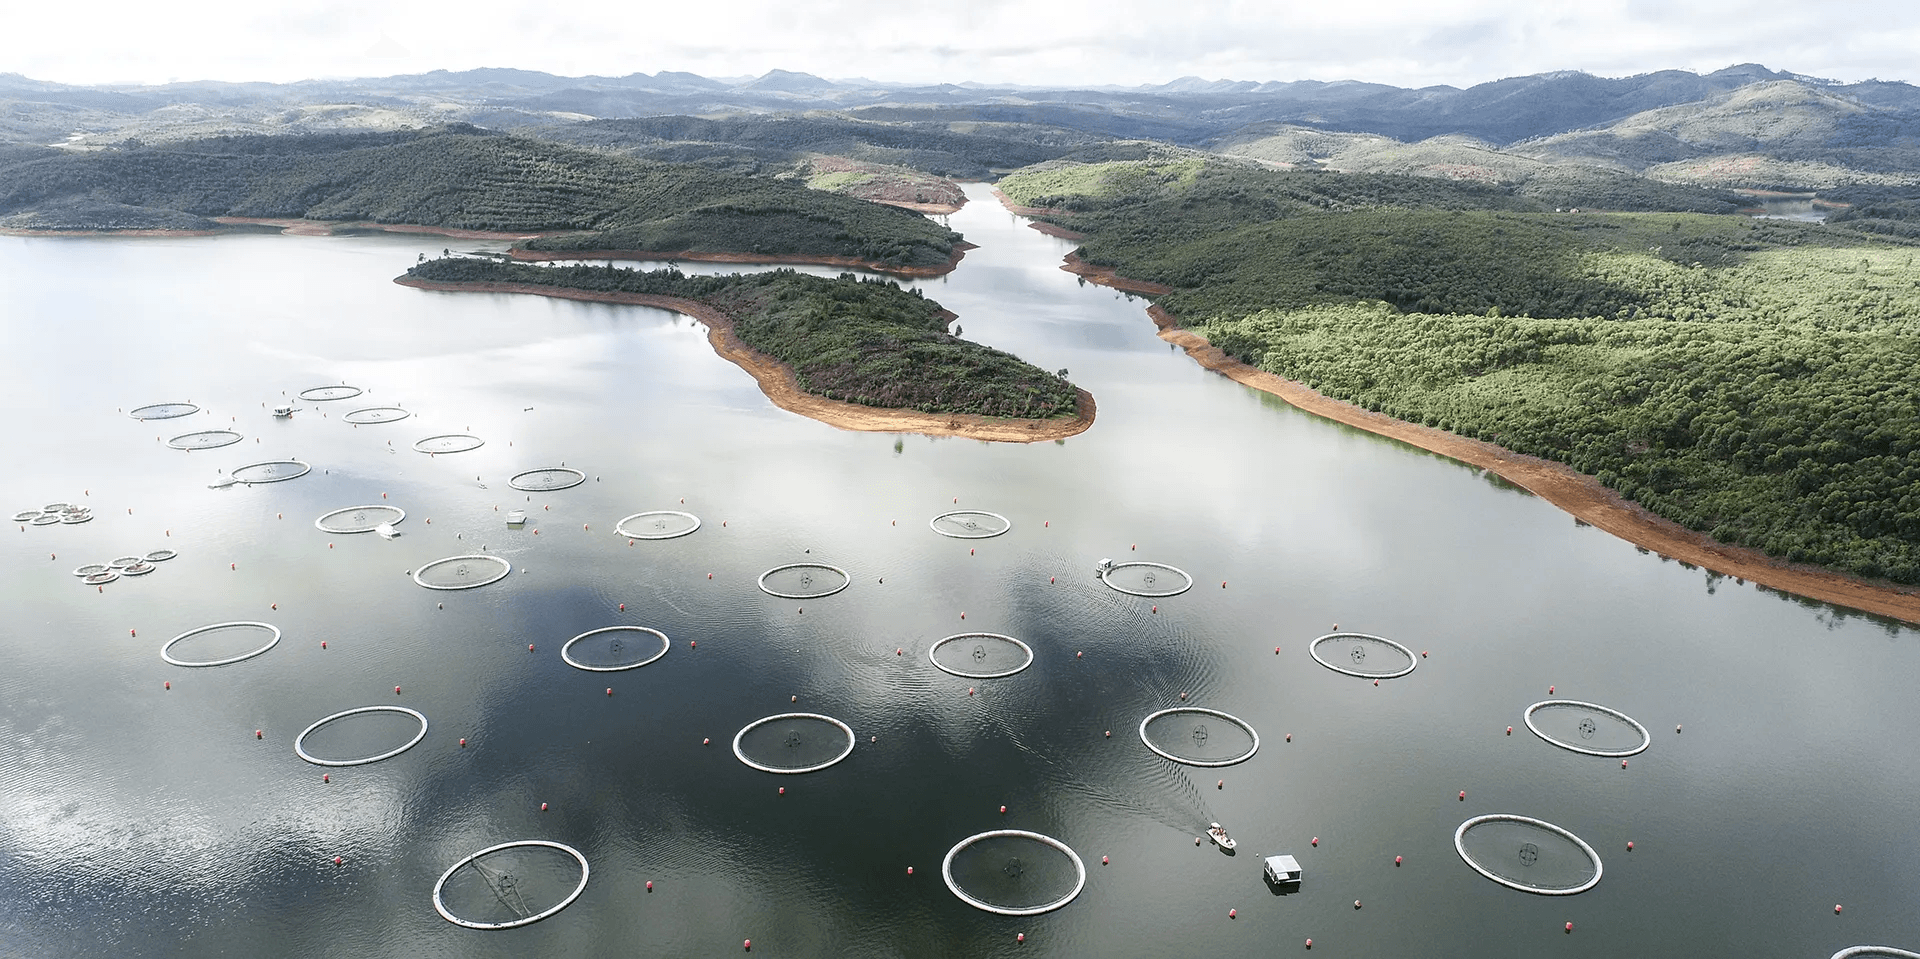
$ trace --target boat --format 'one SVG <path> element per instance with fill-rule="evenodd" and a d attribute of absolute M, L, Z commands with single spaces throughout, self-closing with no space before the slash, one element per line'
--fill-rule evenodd
<path fill-rule="evenodd" d="M 1228 835 L 1226 830 L 1218 822 L 1212 822 L 1207 831 L 1207 835 L 1214 843 L 1224 850 L 1232 851 L 1238 844 Z"/>
<path fill-rule="evenodd" d="M 523 509 L 513 509 L 508 512 L 506 519 L 507 526 L 511 529 L 518 529 L 524 527 L 526 520 L 526 511 Z"/>
<path fill-rule="evenodd" d="M 1277 886 L 1297 885 L 1302 882 L 1302 869 L 1296 858 L 1289 854 L 1280 854 L 1266 857 L 1264 873 L 1267 880 Z"/>
<path fill-rule="evenodd" d="M 290 405 L 284 405 L 273 408 L 272 415 L 277 418 L 290 418 L 298 410 Z"/>
<path fill-rule="evenodd" d="M 377 534 L 384 539 L 394 539 L 400 535 L 398 530 L 390 523 L 380 523 L 373 529 Z"/>

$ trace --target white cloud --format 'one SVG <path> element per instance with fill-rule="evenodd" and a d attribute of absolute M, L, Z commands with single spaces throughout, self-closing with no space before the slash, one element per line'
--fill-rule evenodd
<path fill-rule="evenodd" d="M 752 75 L 776 68 L 887 80 L 1083 84 L 1162 82 L 1183 75 L 1255 80 L 1356 79 L 1400 85 L 1467 84 L 1549 70 L 1576 69 L 1613 76 L 1673 68 L 1707 71 L 1742 61 L 1846 80 L 1907 78 L 1920 36 L 1920 11 L 1906 3 L 1852 0 L 1815 5 L 1781 0 L 1600 0 L 1580 5 L 1499 0 L 1393 0 L 1283 5 L 1253 0 L 1115 0 L 1097 7 L 994 0 L 971 4 L 865 0 L 804 4 L 770 0 L 711 0 L 697 4 L 639 4 L 594 0 L 538 7 L 499 0 L 434 0 L 401 6 L 354 0 L 268 5 L 233 0 L 192 0 L 180 5 L 136 7 L 77 26 L 60 6 L 21 7 L 0 46 L 0 69 L 64 82 L 159 81 L 169 77 L 275 81 L 492 66 L 602 75 L 684 70 L 715 76 Z"/>

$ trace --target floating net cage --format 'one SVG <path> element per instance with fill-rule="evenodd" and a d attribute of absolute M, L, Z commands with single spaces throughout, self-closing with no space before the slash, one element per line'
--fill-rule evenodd
<path fill-rule="evenodd" d="M 668 510 L 657 510 L 633 514 L 623 518 L 616 523 L 615 530 L 619 535 L 634 539 L 669 539 L 687 535 L 697 530 L 701 524 L 699 518 L 690 513 Z"/>
<path fill-rule="evenodd" d="M 165 444 L 172 448 L 184 450 L 200 450 L 217 448 L 232 445 L 244 439 L 241 434 L 228 430 L 209 430 L 186 433 L 168 439 Z"/>
<path fill-rule="evenodd" d="M 1163 597 L 1177 595 L 1191 589 L 1193 578 L 1181 569 L 1165 564 L 1146 562 L 1128 562 L 1102 569 L 1101 578 L 1109 587 L 1127 594 L 1145 597 Z"/>
<path fill-rule="evenodd" d="M 229 475 L 233 481 L 249 485 L 282 482 L 306 475 L 312 469 L 309 464 L 296 460 L 262 462 L 248 465 L 234 469 Z"/>
<path fill-rule="evenodd" d="M 41 526 L 58 524 L 62 521 L 60 512 L 42 512 L 29 521 L 30 525 L 36 525 Z"/>
<path fill-rule="evenodd" d="M 802 563 L 781 566 L 768 570 L 759 577 L 758 584 L 760 589 L 773 596 L 792 599 L 808 599 L 828 596 L 846 589 L 851 583 L 849 574 L 841 568 L 824 564 Z"/>
<path fill-rule="evenodd" d="M 126 576 L 138 576 L 153 572 L 157 567 L 143 560 L 142 561 L 119 569 L 120 574 Z"/>
<path fill-rule="evenodd" d="M 1033 650 L 1021 640 L 1005 635 L 983 632 L 971 632 L 948 636 L 936 642 L 929 650 L 928 657 L 934 666 L 952 675 L 975 679 L 999 678 L 1014 675 L 1028 668 L 1034 660 Z"/>
<path fill-rule="evenodd" d="M 433 893 L 434 909 L 447 921 L 473 929 L 496 930 L 528 925 L 556 914 L 577 899 L 587 885 L 590 872 L 588 861 L 577 849 L 561 843 L 541 840 L 522 840 L 489 847 L 469 855 L 453 865 L 436 882 Z"/>
<path fill-rule="evenodd" d="M 1497 883 L 1522 891 L 1544 895 L 1571 895 L 1586 891 L 1601 881 L 1602 869 L 1601 859 L 1591 846 L 1568 830 L 1545 821 L 1517 815 L 1498 814 L 1475 817 L 1460 824 L 1453 838 L 1456 851 L 1471 868 Z"/>
<path fill-rule="evenodd" d="M 1850 947 L 1834 953 L 1830 959 L 1920 959 L 1920 953 L 1909 951 L 1888 946 L 1863 945 Z"/>
<path fill-rule="evenodd" d="M 145 560 L 144 556 L 138 555 L 128 555 L 117 557 L 109 561 L 107 565 L 116 569 L 123 569 L 142 564 Z"/>
<path fill-rule="evenodd" d="M 626 670 L 645 666 L 663 657 L 670 647 L 670 639 L 660 630 L 639 626 L 611 626 L 583 633 L 567 641 L 561 649 L 561 658 L 569 665 L 577 669 L 605 672 Z"/>
<path fill-rule="evenodd" d="M 202 626 L 175 636 L 162 647 L 161 656 L 167 663 L 184 667 L 212 667 L 240 662 L 263 654 L 279 642 L 282 632 L 272 624 L 250 621 L 236 621 Z"/>
<path fill-rule="evenodd" d="M 430 589 L 453 590 L 474 588 L 496 582 L 511 573 L 511 564 L 505 559 L 487 554 L 472 554 L 445 558 L 428 563 L 412 573 L 417 584 Z"/>
<path fill-rule="evenodd" d="M 342 417 L 342 421 L 356 425 L 367 425 L 398 422 L 411 416 L 410 412 L 397 407 L 371 407 L 350 411 Z"/>
<path fill-rule="evenodd" d="M 142 406 L 129 411 L 127 415 L 138 420 L 153 420 L 177 418 L 199 412 L 200 408 L 193 403 L 160 403 Z"/>
<path fill-rule="evenodd" d="M 1555 746 L 1586 755 L 1617 758 L 1639 754 L 1651 745 L 1651 736 L 1645 727 L 1624 713 L 1601 705 L 1571 700 L 1550 700 L 1532 704 L 1524 713 L 1525 725 L 1536 735 Z"/>
<path fill-rule="evenodd" d="M 149 562 L 162 562 L 173 559 L 178 555 L 176 551 L 164 548 L 146 553 L 144 559 Z"/>
<path fill-rule="evenodd" d="M 1008 916 L 1037 915 L 1063 907 L 1077 896 L 1087 880 L 1084 863 L 1074 850 L 1057 839 L 1025 830 L 995 830 L 968 837 L 951 848 L 942 863 L 942 875 L 948 887 L 960 900 L 985 911 Z"/>
<path fill-rule="evenodd" d="M 361 395 L 364 391 L 360 388 L 348 385 L 334 385 L 311 388 L 300 391 L 297 395 L 299 399 L 309 401 L 328 401 L 345 399 Z"/>
<path fill-rule="evenodd" d="M 72 572 L 77 577 L 86 577 L 108 572 L 113 569 L 106 564 L 88 563 L 75 568 Z"/>
<path fill-rule="evenodd" d="M 428 728 L 427 718 L 417 710 L 395 705 L 373 705 L 342 711 L 316 721 L 296 737 L 293 750 L 301 759 L 317 765 L 338 767 L 369 764 L 400 755 L 423 740 Z"/>
<path fill-rule="evenodd" d="M 1222 767 L 1244 762 L 1256 753 L 1259 746 L 1258 733 L 1246 722 L 1224 712 L 1198 707 L 1177 707 L 1152 713 L 1143 719 L 1139 727 L 1139 735 L 1145 745 L 1157 755 L 1180 764 L 1207 767 Z"/>
<path fill-rule="evenodd" d="M 949 537 L 967 539 L 985 539 L 1004 534 L 1010 530 L 1011 522 L 1004 516 L 990 512 L 971 510 L 958 510 L 940 514 L 930 519 L 930 526 L 936 532 Z"/>
<path fill-rule="evenodd" d="M 38 509 L 30 509 L 16 512 L 11 519 L 17 523 L 25 523 L 33 521 L 43 514 L 43 511 Z"/>
<path fill-rule="evenodd" d="M 1310 655 L 1323 666 L 1346 675 L 1368 679 L 1384 679 L 1402 677 L 1415 670 L 1419 658 L 1408 648 L 1390 639 L 1358 632 L 1336 632 L 1321 636 L 1312 641 L 1309 648 Z"/>
<path fill-rule="evenodd" d="M 374 504 L 337 509 L 321 515 L 314 522 L 316 528 L 327 533 L 348 534 L 371 532 L 383 524 L 389 525 L 401 523 L 406 515 L 405 511 L 397 506 Z"/>
<path fill-rule="evenodd" d="M 88 585 L 102 585 L 113 582 L 119 578 L 119 571 L 111 569 L 106 569 L 100 572 L 85 574 L 82 582 Z"/>
<path fill-rule="evenodd" d="M 485 441 L 479 437 L 469 434 L 443 434 L 420 439 L 413 444 L 413 449 L 425 453 L 436 454 L 466 452 L 482 447 Z"/>
<path fill-rule="evenodd" d="M 853 752 L 855 736 L 848 724 L 832 717 L 810 713 L 786 713 L 760 719 L 741 729 L 732 742 L 734 754 L 744 764 L 765 772 L 792 774 L 809 773 L 834 766 Z"/>
<path fill-rule="evenodd" d="M 73 509 L 61 513 L 58 518 L 61 524 L 74 525 L 89 522 L 93 517 L 92 511 L 84 509 Z"/>
<path fill-rule="evenodd" d="M 512 488 L 524 491 L 551 491 L 567 489 L 580 485 L 586 481 L 586 475 L 580 470 L 563 467 L 551 467 L 531 470 L 516 474 L 509 479 L 509 484 Z"/>

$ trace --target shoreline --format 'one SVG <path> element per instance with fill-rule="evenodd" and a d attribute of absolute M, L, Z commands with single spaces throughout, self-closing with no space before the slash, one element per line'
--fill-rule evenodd
<path fill-rule="evenodd" d="M 1077 409 L 1074 418 L 1042 420 L 1003 419 L 972 414 L 940 414 L 866 406 L 823 398 L 802 390 L 791 367 L 751 348 L 734 333 L 732 317 L 714 307 L 689 299 L 652 294 L 585 291 L 517 283 L 424 281 L 402 276 L 393 281 L 399 285 L 430 291 L 520 293 L 564 299 L 655 307 L 679 313 L 706 325 L 708 343 L 720 357 L 735 364 L 754 378 L 767 398 L 777 407 L 846 431 L 912 433 L 934 436 L 949 436 L 991 442 L 1027 443 L 1063 439 L 1083 432 L 1092 426 L 1098 410 L 1092 395 L 1077 388 Z"/>
<path fill-rule="evenodd" d="M 1777 559 L 1758 550 L 1726 544 L 1654 514 L 1583 473 L 1561 463 L 1519 453 L 1491 443 L 1396 419 L 1325 395 L 1304 384 L 1246 364 L 1212 345 L 1205 337 L 1181 325 L 1176 317 L 1155 303 L 1146 309 L 1161 339 L 1178 346 L 1204 368 L 1281 399 L 1304 412 L 1408 444 L 1494 473 L 1557 507 L 1580 521 L 1657 555 L 1766 588 L 1912 624 L 1920 624 L 1920 589 Z M 1071 253 L 1061 268 L 1104 286 L 1148 296 L 1171 291 L 1160 284 L 1126 279 L 1108 268 L 1092 266 Z"/>
<path fill-rule="evenodd" d="M 221 229 L 191 229 L 143 228 L 121 229 L 52 229 L 0 228 L 0 235 L 28 236 L 185 237 L 214 236 L 234 232 L 233 227 L 277 227 L 283 235 L 302 236 L 329 236 L 344 231 L 365 231 L 437 235 L 461 239 L 520 240 L 560 234 L 552 232 L 501 232 L 407 224 L 386 224 L 369 221 L 324 221 L 293 218 L 213 217 L 212 221 L 221 225 Z"/>
<path fill-rule="evenodd" d="M 591 260 L 616 260 L 666 261 L 675 260 L 766 265 L 804 265 L 842 267 L 911 278 L 928 278 L 942 276 L 955 270 L 966 252 L 977 246 L 961 241 L 954 244 L 953 251 L 946 263 L 938 266 L 899 266 L 883 264 L 854 257 L 825 254 L 757 254 L 697 251 L 597 250 L 556 251 L 513 249 L 508 251 L 511 258 L 518 261 Z"/>

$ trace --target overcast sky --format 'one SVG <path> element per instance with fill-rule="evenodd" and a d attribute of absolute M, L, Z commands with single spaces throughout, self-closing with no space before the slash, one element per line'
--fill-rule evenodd
<path fill-rule="evenodd" d="M 1186 75 L 1247 80 L 1354 79 L 1408 86 L 1457 85 L 1567 68 L 1616 77 L 1675 67 L 1705 73 L 1740 61 L 1838 80 L 1917 79 L 1913 65 L 1920 46 L 1920 5 L 1908 0 L 1381 0 L 1112 0 L 1059 3 L 1008 0 L 801 2 L 797 0 L 577 0 L 555 3 L 495 0 L 185 0 L 133 5 L 15 4 L 0 42 L 0 71 L 67 83 L 156 82 L 199 79 L 285 81 L 510 66 L 567 75 L 686 71 L 712 76 L 756 75 L 778 68 L 841 78 L 1055 85 L 1160 83 Z"/>

